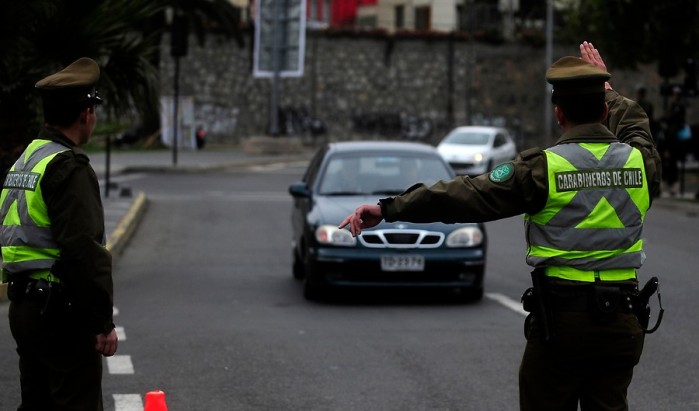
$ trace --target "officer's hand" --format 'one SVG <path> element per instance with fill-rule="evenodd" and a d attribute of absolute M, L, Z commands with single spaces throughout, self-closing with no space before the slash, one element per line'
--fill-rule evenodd
<path fill-rule="evenodd" d="M 589 42 L 585 41 L 580 45 L 581 58 L 585 61 L 592 64 L 601 69 L 607 71 L 606 66 L 598 50 L 594 47 L 592 43 L 587 43 Z"/>
<path fill-rule="evenodd" d="M 117 334 L 115 329 L 113 329 L 107 334 L 98 334 L 96 337 L 96 351 L 104 356 L 108 357 L 114 355 L 117 350 L 118 340 Z"/>
<path fill-rule="evenodd" d="M 580 46 L 581 58 L 585 61 L 594 65 L 602 70 L 607 71 L 606 66 L 598 50 L 590 43 L 584 41 Z M 605 89 L 612 89 L 611 84 L 607 81 L 605 84 Z"/>
<path fill-rule="evenodd" d="M 353 236 L 357 236 L 360 235 L 363 228 L 370 228 L 379 224 L 383 219 L 380 207 L 379 205 L 362 205 L 355 210 L 355 212 L 351 214 L 342 221 L 338 227 L 343 228 L 349 225 L 349 229 Z"/>

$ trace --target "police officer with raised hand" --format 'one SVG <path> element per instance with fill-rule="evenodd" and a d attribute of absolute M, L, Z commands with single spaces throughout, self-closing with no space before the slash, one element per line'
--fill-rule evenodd
<path fill-rule="evenodd" d="M 427 186 L 418 183 L 399 196 L 381 199 L 378 205 L 362 205 L 341 222 L 340 227 L 348 227 L 354 236 L 382 221 L 441 222 L 482 222 L 524 214 L 528 253 L 525 261 L 533 267 L 532 277 L 535 287 L 527 291 L 523 299 L 525 309 L 530 312 L 525 324 L 526 345 L 520 367 L 520 409 L 537 411 L 596 410 L 628 410 L 626 394 L 635 366 L 639 361 L 644 343 L 644 319 L 634 314 L 640 304 L 636 271 L 644 261 L 642 231 L 645 215 L 660 187 L 660 159 L 650 134 L 648 118 L 641 107 L 612 89 L 604 62 L 592 44 L 584 41 L 580 46 L 581 57 L 564 57 L 555 62 L 546 72 L 546 80 L 553 85 L 552 101 L 556 118 L 563 133 L 552 148 L 523 150 L 516 160 L 502 164 L 489 173 L 473 178 L 461 177 Z"/>
<path fill-rule="evenodd" d="M 102 356 L 112 356 L 116 351 L 118 343 L 112 317 L 112 260 L 105 246 L 104 214 L 97 179 L 88 157 L 79 147 L 89 141 L 96 123 L 96 106 L 102 103 L 95 87 L 100 75 L 99 66 L 91 58 L 80 58 L 62 70 L 37 82 L 36 87 L 42 96 L 45 125 L 8 172 L 0 197 L 2 268 L 3 281 L 8 282 L 8 296 L 10 300 L 9 321 L 18 352 L 22 401 L 19 410 L 29 411 L 64 410 L 102 410 Z"/>

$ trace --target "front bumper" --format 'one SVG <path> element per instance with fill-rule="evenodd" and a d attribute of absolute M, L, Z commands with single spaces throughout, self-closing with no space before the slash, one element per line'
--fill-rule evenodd
<path fill-rule="evenodd" d="M 481 288 L 483 284 L 485 261 L 485 252 L 484 248 L 458 249 L 430 249 L 410 250 L 410 254 L 418 254 L 424 257 L 424 271 L 383 271 L 381 267 L 381 255 L 395 255 L 406 254 L 406 250 L 386 249 L 367 249 L 319 248 L 313 256 L 312 263 L 319 279 L 324 285 L 350 287 L 458 287 Z"/>

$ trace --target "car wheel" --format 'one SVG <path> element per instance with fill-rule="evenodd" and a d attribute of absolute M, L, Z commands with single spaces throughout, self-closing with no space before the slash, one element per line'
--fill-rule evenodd
<path fill-rule="evenodd" d="M 321 299 L 322 294 L 323 294 L 318 285 L 314 284 L 306 279 L 304 282 L 304 298 L 311 301 L 315 301 Z"/>
<path fill-rule="evenodd" d="M 325 294 L 326 288 L 323 284 L 323 280 L 319 272 L 309 265 L 307 265 L 303 282 L 303 289 L 304 297 L 308 300 L 321 300 Z"/>
<path fill-rule="evenodd" d="M 458 290 L 460 291 L 459 295 L 461 300 L 465 302 L 476 302 L 482 300 L 484 293 L 484 288 L 482 287 L 475 288 L 471 287 L 465 287 Z"/>
<path fill-rule="evenodd" d="M 294 279 L 299 280 L 303 279 L 305 276 L 305 272 L 303 264 L 296 251 L 297 250 L 292 250 L 292 274 Z"/>

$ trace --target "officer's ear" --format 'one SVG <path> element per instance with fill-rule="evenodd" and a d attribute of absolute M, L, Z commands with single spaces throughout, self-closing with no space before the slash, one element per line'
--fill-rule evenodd
<path fill-rule="evenodd" d="M 567 122 L 567 120 L 563 112 L 558 105 L 554 105 L 554 113 L 559 127 L 563 128 Z"/>
<path fill-rule="evenodd" d="M 94 110 L 94 106 L 90 106 L 83 108 L 80 112 L 80 114 L 79 119 L 81 124 L 87 124 L 90 114 L 92 114 Z"/>

